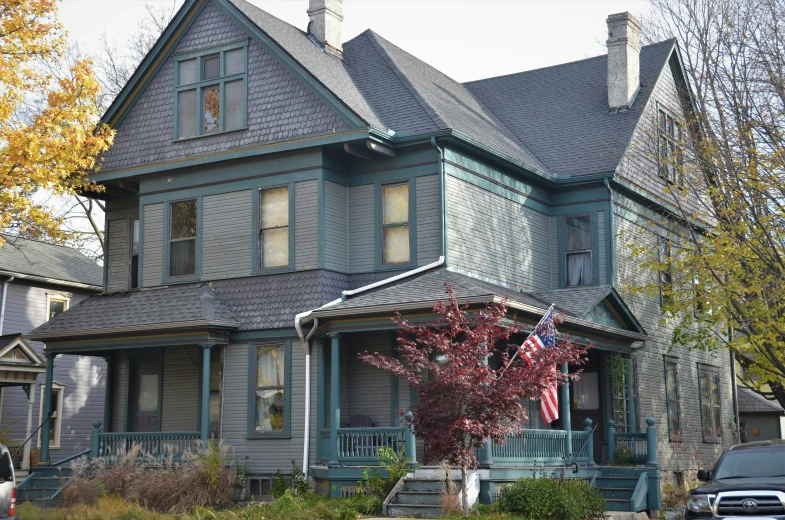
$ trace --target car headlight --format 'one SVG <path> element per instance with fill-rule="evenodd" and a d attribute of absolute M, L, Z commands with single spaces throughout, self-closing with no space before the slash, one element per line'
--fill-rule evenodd
<path fill-rule="evenodd" d="M 688 510 L 694 513 L 705 512 L 712 512 L 712 501 L 715 495 L 698 494 L 688 496 L 686 506 Z"/>

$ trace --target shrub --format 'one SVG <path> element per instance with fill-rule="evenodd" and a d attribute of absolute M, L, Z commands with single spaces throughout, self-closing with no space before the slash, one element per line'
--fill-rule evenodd
<path fill-rule="evenodd" d="M 605 502 L 598 490 L 592 487 L 587 481 L 580 479 L 521 478 L 501 491 L 497 501 L 499 511 L 518 514 L 527 518 L 546 518 L 554 520 L 570 520 L 603 519 L 606 508 Z"/>
<path fill-rule="evenodd" d="M 611 465 L 618 466 L 634 466 L 635 464 L 634 455 L 631 449 L 624 447 L 617 447 L 613 460 Z"/>
<path fill-rule="evenodd" d="M 380 447 L 377 453 L 381 467 L 386 471 L 387 475 L 386 477 L 379 471 L 375 468 L 369 470 L 366 468 L 363 473 L 364 480 L 361 486 L 363 493 L 369 493 L 380 497 L 383 501 L 395 486 L 401 477 L 405 476 L 409 469 L 407 465 L 410 460 L 403 455 L 403 450 L 397 452 L 388 447 Z"/>
<path fill-rule="evenodd" d="M 290 490 L 295 494 L 301 494 L 308 493 L 310 489 L 307 482 L 303 471 L 299 468 L 294 460 L 292 460 L 291 471 L 288 475 L 282 473 L 280 469 L 276 470 L 276 474 L 271 483 L 271 493 L 274 498 L 282 497 L 286 491 Z"/>

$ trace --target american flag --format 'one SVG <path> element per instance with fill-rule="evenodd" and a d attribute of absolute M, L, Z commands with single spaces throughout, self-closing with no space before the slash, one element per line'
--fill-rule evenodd
<path fill-rule="evenodd" d="M 520 354 L 532 367 L 536 362 L 535 353 L 546 348 L 556 348 L 556 332 L 553 320 L 553 309 L 551 307 L 537 325 L 533 331 L 519 349 Z M 558 405 L 558 394 L 557 385 L 554 383 L 542 392 L 540 412 L 544 423 L 548 424 L 559 418 Z M 555 372 L 556 368 L 555 366 L 550 369 Z"/>

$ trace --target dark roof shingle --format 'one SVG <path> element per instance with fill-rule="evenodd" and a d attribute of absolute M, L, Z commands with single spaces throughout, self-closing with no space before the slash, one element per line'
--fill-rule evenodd
<path fill-rule="evenodd" d="M 0 247 L 0 270 L 17 274 L 21 274 L 90 285 L 100 288 L 103 283 L 103 268 L 76 249 L 7 235 L 3 235 L 5 241 Z"/>
<path fill-rule="evenodd" d="M 746 387 L 738 386 L 739 413 L 777 413 L 785 415 L 785 411 L 781 405 L 776 401 L 766 399 L 756 392 Z"/>

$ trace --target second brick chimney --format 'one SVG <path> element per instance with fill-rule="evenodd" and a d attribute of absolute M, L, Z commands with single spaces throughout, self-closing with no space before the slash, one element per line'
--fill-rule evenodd
<path fill-rule="evenodd" d="M 341 33 L 341 29 L 343 17 L 342 12 L 342 0 L 310 0 L 309 3 L 308 13 L 310 20 L 308 28 L 308 32 L 328 49 L 338 54 L 342 53 Z"/>

